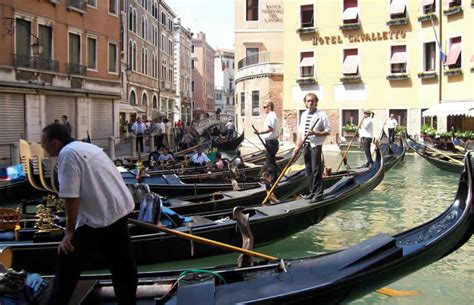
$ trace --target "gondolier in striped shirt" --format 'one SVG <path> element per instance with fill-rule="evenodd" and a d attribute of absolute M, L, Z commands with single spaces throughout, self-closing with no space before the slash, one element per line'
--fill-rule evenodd
<path fill-rule="evenodd" d="M 311 203 L 316 202 L 322 199 L 323 192 L 322 181 L 323 166 L 321 158 L 322 156 L 322 145 L 327 135 L 329 135 L 331 130 L 328 118 L 325 112 L 324 112 L 316 108 L 319 100 L 315 93 L 309 93 L 305 95 L 304 100 L 307 110 L 302 113 L 299 126 L 297 132 L 297 140 L 295 149 L 293 154 L 297 154 L 299 146 L 303 145 L 303 150 L 306 172 L 309 182 L 309 194 L 305 195 L 305 199 L 308 199 Z M 307 134 L 308 136 L 303 144 L 303 141 Z M 314 127 L 311 131 L 310 129 L 314 124 Z"/>
<path fill-rule="evenodd" d="M 279 135 L 278 123 L 278 119 L 274 111 L 274 102 L 268 101 L 263 103 L 263 108 L 266 115 L 263 130 L 259 131 L 255 130 L 254 133 L 263 135 L 265 141 L 266 155 L 266 159 L 265 166 L 267 170 L 272 177 L 272 180 L 275 181 L 278 175 L 278 168 L 276 162 L 276 155 L 279 149 L 279 143 L 278 139 Z"/>

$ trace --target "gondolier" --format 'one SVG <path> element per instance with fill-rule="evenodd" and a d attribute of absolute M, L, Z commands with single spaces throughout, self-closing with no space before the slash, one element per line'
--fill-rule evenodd
<path fill-rule="evenodd" d="M 323 171 L 322 156 L 322 145 L 327 135 L 329 135 L 331 130 L 328 118 L 325 112 L 317 109 L 318 102 L 319 100 L 316 94 L 312 93 L 305 94 L 304 100 L 307 110 L 302 113 L 298 129 L 296 146 L 294 152 L 295 155 L 302 144 L 306 171 L 309 181 L 309 186 L 310 192 L 304 197 L 312 202 L 318 201 L 323 197 L 322 175 Z M 305 135 L 309 135 L 304 143 Z M 317 122 L 312 130 L 309 129 Z"/>
<path fill-rule="evenodd" d="M 361 142 L 364 148 L 364 150 L 366 158 L 366 163 L 362 166 L 366 167 L 370 166 L 374 163 L 372 158 L 371 151 L 370 149 L 373 138 L 373 126 L 372 111 L 370 110 L 366 110 L 363 112 L 364 116 L 362 124 L 359 130 L 359 134 L 361 138 Z"/>
<path fill-rule="evenodd" d="M 266 114 L 263 130 L 261 131 L 255 130 L 254 133 L 258 135 L 262 135 L 265 141 L 266 155 L 266 160 L 265 165 L 267 169 L 273 180 L 278 176 L 278 169 L 275 157 L 278 151 L 279 147 L 279 143 L 278 139 L 279 135 L 278 126 L 278 119 L 274 111 L 274 103 L 270 101 L 264 102 L 263 107 L 264 111 Z"/>
<path fill-rule="evenodd" d="M 65 198 L 66 222 L 66 228 L 65 235 L 58 247 L 58 265 L 52 291 L 48 304 L 68 304 L 80 275 L 82 266 L 92 257 L 98 254 L 104 258 L 113 276 L 114 291 L 118 299 L 118 304 L 135 304 L 135 299 L 137 279 L 137 272 L 131 246 L 128 228 L 127 216 L 134 208 L 133 199 L 122 178 L 112 162 L 102 149 L 94 145 L 74 140 L 70 135 L 66 126 L 57 124 L 47 125 L 43 130 L 42 147 L 52 156 L 58 156 L 59 197 Z"/>

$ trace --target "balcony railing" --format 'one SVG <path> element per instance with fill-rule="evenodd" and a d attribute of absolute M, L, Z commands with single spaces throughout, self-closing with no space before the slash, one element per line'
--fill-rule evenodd
<path fill-rule="evenodd" d="M 85 75 L 87 67 L 83 65 L 73 64 L 67 64 L 67 73 L 70 74 L 81 75 Z"/>
<path fill-rule="evenodd" d="M 58 61 L 42 58 L 34 56 L 30 56 L 17 54 L 13 54 L 13 65 L 16 67 L 21 67 L 41 70 L 52 71 L 56 72 L 59 71 L 59 65 Z"/>
<path fill-rule="evenodd" d="M 238 69 L 241 69 L 247 66 L 259 64 L 264 63 L 275 62 L 279 62 L 279 63 L 283 62 L 283 59 L 282 52 L 261 52 L 254 55 L 249 56 L 242 59 L 238 62 Z"/>
<path fill-rule="evenodd" d="M 76 9 L 80 11 L 85 12 L 86 10 L 86 6 L 87 0 L 67 0 L 67 7 L 71 9 Z"/>

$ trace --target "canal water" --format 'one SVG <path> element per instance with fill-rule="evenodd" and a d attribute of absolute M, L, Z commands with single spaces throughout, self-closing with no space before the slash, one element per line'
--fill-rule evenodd
<path fill-rule="evenodd" d="M 270 255 L 285 258 L 301 257 L 336 250 L 350 246 L 380 232 L 394 234 L 416 226 L 429 220 L 439 214 L 451 204 L 457 189 L 458 175 L 439 170 L 417 155 L 407 154 L 403 162 L 389 171 L 380 185 L 369 193 L 349 204 L 343 209 L 328 217 L 320 223 L 293 236 L 268 246 L 256 248 L 257 251 Z M 404 297 L 388 297 L 377 293 L 373 293 L 351 303 L 351 305 L 375 304 L 394 305 L 446 305 L 450 304 L 463 305 L 470 305 L 474 303 L 474 237 L 460 249 L 447 257 L 388 286 L 389 288 L 401 290 L 418 290 L 421 295 Z M 227 254 L 215 257 L 159 264 L 140 267 L 140 270 L 163 270 L 179 268 L 195 268 L 236 262 L 237 254 Z M 326 163 L 335 169 L 340 158 L 339 154 L 326 152 L 325 157 Z M 365 161 L 362 153 L 355 152 L 348 155 L 349 164 L 358 165 Z"/>

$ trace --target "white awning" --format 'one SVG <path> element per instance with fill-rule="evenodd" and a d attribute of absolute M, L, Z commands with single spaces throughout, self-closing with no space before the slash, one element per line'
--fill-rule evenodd
<path fill-rule="evenodd" d="M 314 66 L 314 57 L 306 57 L 302 59 L 300 63 L 300 67 L 310 67 Z"/>
<path fill-rule="evenodd" d="M 146 113 L 146 111 L 141 108 L 137 106 L 134 106 L 136 112 L 139 113 Z"/>
<path fill-rule="evenodd" d="M 131 105 L 127 103 L 120 103 L 119 111 L 121 112 L 130 113 L 135 113 L 137 112 L 135 108 Z"/>
<path fill-rule="evenodd" d="M 474 117 L 474 100 L 469 100 L 467 101 L 443 102 L 423 112 L 422 115 L 423 117 L 440 116 L 438 115 L 445 116 L 461 116 Z"/>

